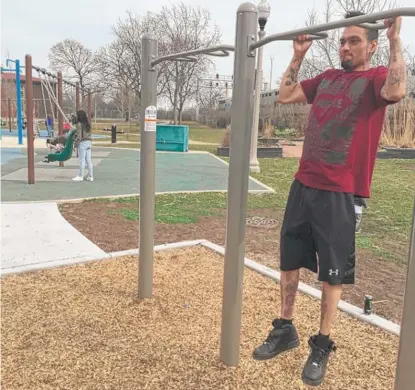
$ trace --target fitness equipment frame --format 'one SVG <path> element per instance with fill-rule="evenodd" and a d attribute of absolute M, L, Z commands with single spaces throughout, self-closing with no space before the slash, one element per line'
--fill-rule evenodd
<path fill-rule="evenodd" d="M 32 65 L 32 59 L 31 55 L 25 55 L 25 66 L 26 76 L 25 85 L 26 97 L 27 137 L 28 169 L 28 184 L 35 184 L 34 159 L 34 145 L 33 122 L 33 84 L 32 71 L 33 69 L 57 80 L 58 88 L 57 98 L 58 104 L 58 134 L 63 135 L 63 115 L 61 109 L 63 102 L 63 83 L 73 86 L 76 90 L 76 111 L 80 110 L 80 91 L 85 91 L 88 95 L 88 116 L 90 123 L 92 116 L 92 91 L 81 89 L 78 82 L 73 83 L 63 79 L 61 71 L 56 75 L 49 72 L 45 69 Z M 65 166 L 62 161 L 58 163 L 60 167 Z"/>
<path fill-rule="evenodd" d="M 1 72 L 15 72 L 16 92 L 16 103 L 17 119 L 18 141 L 18 145 L 23 145 L 23 124 L 22 111 L 21 90 L 21 86 L 20 77 L 21 69 L 20 62 L 17 58 L 16 60 L 6 59 L 6 66 L 8 67 L 10 62 L 15 64 L 15 69 L 5 68 L 1 68 Z"/>
<path fill-rule="evenodd" d="M 142 89 L 141 114 L 142 143 L 140 165 L 140 236 L 139 249 L 140 253 L 139 268 L 139 298 L 152 298 L 153 270 L 154 223 L 155 186 L 155 148 L 156 128 L 149 123 L 155 120 L 157 88 L 157 72 L 156 65 L 166 60 L 179 61 L 196 61 L 195 55 L 201 54 L 227 56 L 230 51 L 234 51 L 234 70 L 233 101 L 231 115 L 232 127 L 229 169 L 226 241 L 224 273 L 220 357 L 225 364 L 237 367 L 239 357 L 245 242 L 245 225 L 248 191 L 250 147 L 253 112 L 253 105 L 256 49 L 273 41 L 292 40 L 297 36 L 304 34 L 310 34 L 312 39 L 323 39 L 327 37 L 326 31 L 353 25 L 358 25 L 371 29 L 385 29 L 384 23 L 372 24 L 377 21 L 400 16 L 415 16 L 415 8 L 399 8 L 332 22 L 271 35 L 256 41 L 258 12 L 254 4 L 247 2 L 240 5 L 237 11 L 235 46 L 225 45 L 188 51 L 157 58 L 157 38 L 152 34 L 145 34 L 142 38 Z M 415 359 L 414 337 L 415 320 L 415 205 L 408 267 L 408 273 L 396 376 L 395 390 L 409 390 L 415 382 L 415 370 L 410 366 Z"/>

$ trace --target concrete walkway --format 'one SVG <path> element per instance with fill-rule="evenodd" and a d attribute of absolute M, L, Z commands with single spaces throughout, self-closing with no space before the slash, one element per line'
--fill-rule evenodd
<path fill-rule="evenodd" d="M 24 204 L 2 204 L 1 209 L 1 273 L 6 274 L 64 265 L 68 263 L 81 262 L 93 258 L 104 258 L 109 256 L 84 236 L 64 219 L 55 203 L 28 203 Z"/>

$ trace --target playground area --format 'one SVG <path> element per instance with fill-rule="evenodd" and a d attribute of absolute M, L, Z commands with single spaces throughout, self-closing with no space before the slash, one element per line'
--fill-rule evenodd
<path fill-rule="evenodd" d="M 79 160 L 76 156 L 65 162 L 63 167 L 59 167 L 59 163 L 46 163 L 41 161 L 48 152 L 48 149 L 36 149 L 35 162 L 35 184 L 31 185 L 27 184 L 28 171 L 25 150 L 16 148 L 10 149 L 4 148 L 5 152 L 1 173 L 2 189 L 1 198 L 2 202 L 20 202 L 59 201 L 101 197 L 130 196 L 140 194 L 139 177 L 140 151 L 136 150 L 92 147 L 92 159 L 95 170 L 95 181 L 92 186 L 89 182 L 74 183 L 70 180 L 78 174 Z M 158 152 L 156 159 L 156 193 L 162 193 L 171 192 L 226 191 L 228 178 L 228 164 L 209 153 L 198 152 L 181 154 L 164 152 Z M 249 189 L 253 192 L 273 192 L 269 188 L 250 177 Z"/>
<path fill-rule="evenodd" d="M 413 145 L 413 112 L 401 127 L 396 112 L 381 118 L 384 103 L 396 103 L 408 114 L 415 106 L 401 104 L 406 98 L 405 60 L 399 51 L 401 17 L 415 16 L 415 7 L 357 13 L 348 11 L 346 17 L 320 24 L 306 22 L 305 28 L 275 33 L 264 29 L 271 11 L 267 0 L 257 4 L 245 2 L 236 9 L 235 38 L 231 44 L 222 42 L 222 32 L 217 26 L 207 35 L 211 16 L 192 12 L 193 5 L 167 5 L 144 15 L 129 13 L 125 25 L 120 16 L 106 45 L 93 52 L 73 37 L 52 43 L 45 33 L 49 56 L 32 46 L 12 48 L 20 57 L 2 62 L 2 104 L 0 138 L 1 197 L 2 369 L 1 388 L 21 390 L 79 389 L 306 390 L 311 385 L 326 390 L 410 390 L 414 382 L 415 274 L 415 211 L 413 195 L 415 159 L 373 151 L 383 148 L 376 133 L 388 133 L 397 150 Z M 315 82 L 299 86 L 300 67 L 314 40 L 316 50 L 333 38 L 332 31 L 345 28 L 340 43 L 340 64 L 346 72 L 310 76 Z M 291 41 L 295 56 L 277 85 L 272 76 L 273 57 L 268 85 L 263 68 L 264 45 L 278 41 Z M 367 77 L 375 41 L 384 29 L 390 44 L 390 67 Z M 215 57 L 234 57 L 231 75 L 216 74 Z M 68 51 L 83 59 L 81 70 L 61 56 Z M 279 110 L 282 105 L 310 106 L 310 110 Z M 295 270 L 312 263 L 320 275 L 305 269 Z M 291 184 L 299 167 L 298 188 Z M 404 128 L 399 141 L 393 131 Z M 354 53 L 346 62 L 346 47 Z M 353 277 L 353 284 L 345 284 L 344 277 Z M 96 115 L 102 108 L 112 116 Z M 314 51 L 310 61 L 321 61 Z"/>

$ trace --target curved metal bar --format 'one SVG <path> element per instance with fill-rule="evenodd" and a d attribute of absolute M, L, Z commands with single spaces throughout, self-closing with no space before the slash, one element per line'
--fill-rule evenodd
<path fill-rule="evenodd" d="M 229 51 L 225 50 L 223 50 L 216 53 L 217 52 L 211 52 L 207 55 L 213 56 L 220 57 L 225 57 L 229 56 Z"/>
<path fill-rule="evenodd" d="M 359 24 L 359 26 L 370 30 L 377 30 L 386 29 L 386 25 L 385 27 L 384 23 L 379 23 L 375 24 L 371 23 L 361 23 L 363 24 Z"/>
<path fill-rule="evenodd" d="M 331 22 L 314 26 L 310 26 L 287 32 L 270 35 L 250 45 L 249 50 L 252 51 L 271 42 L 279 40 L 285 40 L 289 37 L 297 36 L 305 34 L 313 34 L 344 27 L 355 25 L 361 25 L 368 22 L 377 22 L 377 21 L 391 18 L 395 18 L 399 16 L 415 16 L 415 8 L 411 7 L 404 8 L 398 8 L 355 17 Z"/>
<path fill-rule="evenodd" d="M 310 40 L 314 40 L 325 39 L 328 37 L 328 34 L 324 32 L 323 33 L 307 34 L 310 36 Z M 290 36 L 287 36 L 283 38 L 277 40 L 293 40 L 297 37 L 294 35 Z"/>
<path fill-rule="evenodd" d="M 208 48 L 202 48 L 188 51 L 179 53 L 172 54 L 161 57 L 151 62 L 151 66 L 153 67 L 158 64 L 164 61 L 171 60 L 176 60 L 190 56 L 202 54 L 214 56 L 218 56 L 217 52 L 221 52 L 224 54 L 218 54 L 222 57 L 229 55 L 229 51 L 233 51 L 235 50 L 234 46 L 230 45 L 222 44 L 224 45 L 220 45 Z"/>
<path fill-rule="evenodd" d="M 198 58 L 194 56 L 190 56 L 188 57 L 178 58 L 174 61 L 187 62 L 197 62 Z"/>

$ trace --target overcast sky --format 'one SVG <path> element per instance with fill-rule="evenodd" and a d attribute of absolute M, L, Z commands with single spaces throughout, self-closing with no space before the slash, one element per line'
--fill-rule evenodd
<path fill-rule="evenodd" d="M 49 67 L 47 56 L 52 45 L 66 38 L 77 39 L 90 49 L 95 50 L 111 41 L 111 28 L 119 18 L 124 18 L 127 9 L 142 15 L 147 11 L 157 12 L 164 5 L 176 2 L 176 0 L 155 0 L 149 1 L 127 0 L 73 0 L 67 1 L 45 0 L 20 0 L 16 1 L 2 1 L 1 8 L 1 62 L 3 67 L 8 54 L 13 59 L 20 58 L 23 62 L 25 54 L 31 54 L 35 65 Z M 304 26 L 308 10 L 314 6 L 320 10 L 327 0 L 294 0 L 288 1 L 270 0 L 271 15 L 266 28 L 267 33 L 281 32 Z M 242 0 L 185 0 L 185 2 L 201 6 L 211 11 L 212 18 L 221 29 L 223 43 L 234 44 L 236 11 Z M 274 56 L 273 83 L 282 75 L 291 57 L 292 42 L 273 42 L 264 48 L 264 77 L 269 81 L 270 69 L 270 56 Z M 410 46 L 411 52 L 415 54 L 415 17 L 411 18 L 405 17 L 401 34 L 404 46 Z M 216 71 L 222 74 L 231 75 L 233 70 L 233 54 L 229 58 L 216 60 Z M 400 6 L 415 7 L 415 0 L 398 0 Z"/>

